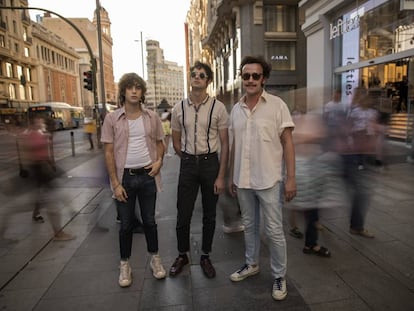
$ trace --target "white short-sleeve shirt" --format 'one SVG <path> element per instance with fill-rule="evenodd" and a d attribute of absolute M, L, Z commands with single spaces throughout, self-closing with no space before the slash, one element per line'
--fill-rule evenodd
<path fill-rule="evenodd" d="M 242 188 L 260 190 L 271 188 L 282 179 L 282 168 L 283 148 L 280 139 L 280 137 L 285 128 L 293 128 L 294 126 L 289 110 L 285 102 L 280 98 L 263 91 L 259 101 L 251 112 L 245 103 L 245 97 L 242 97 L 238 103 L 233 107 L 230 117 L 230 136 L 234 138 L 234 152 L 235 150 L 233 181 L 237 187 Z"/>

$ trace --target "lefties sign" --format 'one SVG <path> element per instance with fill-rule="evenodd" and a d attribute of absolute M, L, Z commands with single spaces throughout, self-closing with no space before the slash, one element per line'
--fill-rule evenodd
<path fill-rule="evenodd" d="M 355 29 L 359 28 L 360 18 L 358 14 L 353 17 L 347 17 L 341 18 L 336 21 L 336 24 L 330 24 L 330 38 L 331 40 Z"/>

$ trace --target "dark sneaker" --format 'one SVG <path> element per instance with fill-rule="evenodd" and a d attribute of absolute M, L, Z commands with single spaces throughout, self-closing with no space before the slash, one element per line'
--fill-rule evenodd
<path fill-rule="evenodd" d="M 209 258 L 207 257 L 203 258 L 202 256 L 200 260 L 200 265 L 203 271 L 203 272 L 207 278 L 214 278 L 216 274 L 215 268 L 213 266 Z"/>
<path fill-rule="evenodd" d="M 294 237 L 298 239 L 302 239 L 303 237 L 303 233 L 299 231 L 300 230 L 296 227 L 293 227 L 293 228 L 289 230 L 289 234 Z"/>
<path fill-rule="evenodd" d="M 278 300 L 282 300 L 286 298 L 287 294 L 287 289 L 286 282 L 285 278 L 280 277 L 280 278 L 275 279 L 272 290 L 272 295 L 273 299 Z"/>
<path fill-rule="evenodd" d="M 171 276 L 175 276 L 179 274 L 182 270 L 185 265 L 189 263 L 189 261 L 187 255 L 181 255 L 175 259 L 175 261 L 171 267 L 169 271 L 169 275 Z"/>

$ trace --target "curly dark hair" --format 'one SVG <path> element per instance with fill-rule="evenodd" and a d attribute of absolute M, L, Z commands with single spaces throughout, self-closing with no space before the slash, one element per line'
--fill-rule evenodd
<path fill-rule="evenodd" d="M 263 77 L 267 79 L 268 78 L 269 78 L 272 67 L 270 63 L 265 60 L 263 56 L 247 56 L 242 59 L 239 69 L 241 75 L 243 67 L 247 64 L 260 64 L 263 70 Z"/>
<path fill-rule="evenodd" d="M 140 76 L 135 73 L 125 73 L 120 79 L 118 83 L 119 94 L 118 99 L 121 107 L 122 106 L 123 106 L 125 102 L 125 93 L 126 89 L 135 85 L 137 85 L 141 87 L 142 93 L 141 102 L 143 103 L 145 100 L 145 94 L 147 90 L 146 86 L 146 82 Z"/>
<path fill-rule="evenodd" d="M 210 65 L 207 64 L 200 61 L 196 61 L 194 65 L 190 68 L 190 72 L 191 72 L 195 69 L 204 69 L 206 73 L 208 79 L 211 83 L 213 80 L 213 73 L 211 68 Z"/>

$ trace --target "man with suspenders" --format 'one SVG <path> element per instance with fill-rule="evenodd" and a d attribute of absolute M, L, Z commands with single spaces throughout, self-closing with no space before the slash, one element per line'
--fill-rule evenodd
<path fill-rule="evenodd" d="M 207 94 L 207 87 L 213 78 L 210 66 L 204 63 L 196 62 L 190 72 L 191 91 L 189 97 L 176 104 L 173 110 L 171 123 L 173 144 L 174 150 L 181 159 L 177 198 L 177 221 L 176 230 L 179 255 L 173 264 L 169 272 L 170 276 L 177 276 L 189 262 L 187 254 L 190 248 L 190 225 L 195 203 L 199 189 L 201 187 L 203 217 L 202 242 L 200 265 L 207 278 L 215 278 L 215 270 L 208 255 L 211 251 L 216 222 L 216 207 L 219 194 L 225 190 L 225 176 L 228 158 L 228 115 L 224 104 Z"/>

